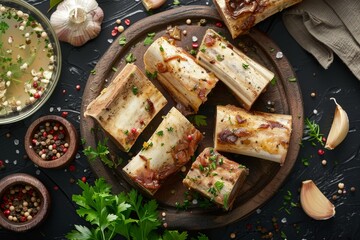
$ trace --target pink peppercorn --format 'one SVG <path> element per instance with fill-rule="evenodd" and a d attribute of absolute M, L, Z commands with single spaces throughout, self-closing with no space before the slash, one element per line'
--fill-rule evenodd
<path fill-rule="evenodd" d="M 193 48 L 198 48 L 199 46 L 200 45 L 196 42 L 192 43 L 192 45 Z"/>
<path fill-rule="evenodd" d="M 322 156 L 323 154 L 324 156 L 325 151 L 323 149 L 319 149 L 318 151 L 318 155 Z"/>

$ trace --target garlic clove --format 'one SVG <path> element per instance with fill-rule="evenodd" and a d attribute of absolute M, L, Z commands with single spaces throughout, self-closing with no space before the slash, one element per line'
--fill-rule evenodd
<path fill-rule="evenodd" d="M 331 150 L 335 148 L 337 146 L 344 140 L 347 135 L 349 131 L 349 121 L 347 113 L 345 112 L 341 106 L 337 103 L 335 98 L 329 98 L 335 102 L 336 106 L 334 117 L 330 131 L 326 142 L 325 147 L 326 149 Z"/>
<path fill-rule="evenodd" d="M 307 215 L 316 220 L 325 220 L 330 218 L 335 215 L 335 207 L 324 195 L 315 184 L 312 180 L 307 180 L 302 182 L 302 185 L 300 195 L 300 202 L 303 209 Z"/>
<path fill-rule="evenodd" d="M 162 6 L 166 1 L 167 0 L 142 0 L 142 2 L 147 11 L 154 9 L 156 9 Z"/>
<path fill-rule="evenodd" d="M 67 42 L 74 46 L 81 46 L 90 40 L 96 37 L 100 33 L 101 29 L 101 24 L 103 20 L 104 14 L 102 10 L 98 5 L 97 0 L 65 0 L 59 4 L 56 11 L 50 16 L 50 21 L 59 40 Z"/>

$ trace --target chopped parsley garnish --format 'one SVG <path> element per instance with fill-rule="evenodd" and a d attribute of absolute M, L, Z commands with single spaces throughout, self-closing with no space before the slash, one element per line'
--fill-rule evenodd
<path fill-rule="evenodd" d="M 99 141 L 95 149 L 90 146 L 87 146 L 83 151 L 84 155 L 88 157 L 91 162 L 97 158 L 98 158 L 106 165 L 111 168 L 116 168 L 122 163 L 123 159 L 121 158 L 114 160 L 109 159 L 108 154 L 110 153 L 107 146 L 107 139 L 106 137 L 103 141 Z"/>
<path fill-rule="evenodd" d="M 297 81 L 296 77 L 289 77 L 288 80 L 290 82 L 296 82 Z"/>
<path fill-rule="evenodd" d="M 94 69 L 89 72 L 93 75 L 96 75 L 96 70 Z"/>
<path fill-rule="evenodd" d="M 164 134 L 162 130 L 160 132 L 159 130 L 156 134 L 159 136 L 163 136 Z"/>
<path fill-rule="evenodd" d="M 201 45 L 200 51 L 204 53 L 206 51 L 206 47 L 203 45 L 202 47 Z"/>
<path fill-rule="evenodd" d="M 309 164 L 309 162 L 307 158 L 302 158 L 301 160 L 304 166 L 308 166 Z"/>
<path fill-rule="evenodd" d="M 112 71 L 117 72 L 119 70 L 115 67 L 112 67 Z"/>
<path fill-rule="evenodd" d="M 146 70 L 146 76 L 150 79 L 152 80 L 156 78 L 157 76 L 157 71 L 156 71 L 153 73 L 150 72 Z"/>
<path fill-rule="evenodd" d="M 206 122 L 207 117 L 204 115 L 193 115 L 188 117 L 189 121 L 193 123 L 199 127 L 203 126 L 207 126 L 207 120 Z"/>
<path fill-rule="evenodd" d="M 153 43 L 153 39 L 155 35 L 155 33 L 148 33 L 146 38 L 145 39 L 143 43 L 145 47 L 146 46 L 151 45 Z"/>
<path fill-rule="evenodd" d="M 200 164 L 199 166 L 199 170 L 202 171 L 204 171 L 204 169 L 203 165 Z"/>
<path fill-rule="evenodd" d="M 132 91 L 134 95 L 137 95 L 138 93 L 138 87 L 134 86 L 132 86 Z"/>
<path fill-rule="evenodd" d="M 163 52 L 164 52 L 164 49 L 161 45 L 160 47 L 160 51 Z"/>
<path fill-rule="evenodd" d="M 197 52 L 195 51 L 197 50 L 192 49 L 188 52 L 192 55 L 195 56 Z"/>
<path fill-rule="evenodd" d="M 120 37 L 118 42 L 120 46 L 125 46 L 127 42 L 127 41 L 125 37 Z"/>
<path fill-rule="evenodd" d="M 126 63 L 132 63 L 136 61 L 136 57 L 132 54 L 134 53 L 129 53 L 125 58 Z"/>
<path fill-rule="evenodd" d="M 247 64 L 243 63 L 242 66 L 244 69 L 249 69 L 249 64 Z"/>
<path fill-rule="evenodd" d="M 214 185 L 217 191 L 220 192 L 224 186 L 224 182 L 221 181 L 217 181 L 217 183 L 216 181 Z"/>
<path fill-rule="evenodd" d="M 180 0 L 174 0 L 173 3 L 173 5 L 177 6 L 181 4 Z"/>
<path fill-rule="evenodd" d="M 223 61 L 224 60 L 224 56 L 219 54 L 216 56 L 216 57 L 218 61 Z"/>
<path fill-rule="evenodd" d="M 5 33 L 9 28 L 9 26 L 6 22 L 2 21 L 0 23 L 0 31 L 1 33 Z"/>
<path fill-rule="evenodd" d="M 274 76 L 272 80 L 270 82 L 271 85 L 276 85 L 277 80 L 275 76 Z"/>
<path fill-rule="evenodd" d="M 166 128 L 167 130 L 167 131 L 171 132 L 175 129 L 172 127 Z"/>

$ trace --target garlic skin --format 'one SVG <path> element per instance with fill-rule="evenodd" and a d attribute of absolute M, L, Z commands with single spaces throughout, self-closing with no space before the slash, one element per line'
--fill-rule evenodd
<path fill-rule="evenodd" d="M 51 25 L 52 25 L 59 40 L 62 41 L 67 42 L 74 46 L 81 46 L 90 40 L 96 37 L 100 33 L 101 29 L 101 24 L 103 20 L 104 14 L 102 9 L 98 5 L 97 0 L 65 0 L 57 6 L 57 10 L 51 15 L 50 19 Z"/>
<path fill-rule="evenodd" d="M 347 135 L 349 131 L 349 121 L 347 113 L 345 112 L 341 106 L 337 103 L 335 98 L 329 98 L 335 102 L 336 106 L 334 117 L 330 131 L 325 145 L 325 149 L 332 150 L 337 146 L 344 140 Z"/>
<path fill-rule="evenodd" d="M 142 2 L 147 11 L 151 10 L 152 9 L 156 9 L 162 6 L 166 1 L 167 0 L 142 0 Z"/>
<path fill-rule="evenodd" d="M 302 185 L 300 195 L 300 202 L 303 209 L 308 216 L 316 220 L 325 220 L 330 218 L 335 215 L 335 207 L 324 195 L 315 184 L 312 180 L 307 180 L 302 182 Z"/>

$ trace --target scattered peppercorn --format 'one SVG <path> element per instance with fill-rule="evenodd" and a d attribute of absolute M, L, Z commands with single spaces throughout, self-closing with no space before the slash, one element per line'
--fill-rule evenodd
<path fill-rule="evenodd" d="M 5 169 L 5 166 L 3 161 L 1 159 L 0 161 L 0 170 Z"/>
<path fill-rule="evenodd" d="M 319 149 L 318 151 L 318 155 L 321 156 L 325 154 L 325 151 L 323 149 Z"/>
<path fill-rule="evenodd" d="M 66 140 L 66 132 L 63 125 L 56 121 L 51 122 L 47 122 L 39 125 L 35 132 L 33 136 L 32 143 L 33 150 L 44 160 L 48 161 L 51 160 L 55 160 L 59 158 L 64 155 L 67 151 L 69 144 Z"/>
<path fill-rule="evenodd" d="M 125 25 L 129 26 L 131 22 L 130 19 L 125 19 L 124 21 Z"/>
<path fill-rule="evenodd" d="M 76 85 L 76 89 L 78 92 L 81 88 L 81 86 L 80 85 Z"/>
<path fill-rule="evenodd" d="M 200 19 L 199 24 L 201 26 L 205 26 L 207 24 L 207 20 L 205 19 Z"/>
<path fill-rule="evenodd" d="M 123 26 L 118 26 L 117 32 L 118 31 L 120 33 L 121 33 L 125 30 Z"/>
<path fill-rule="evenodd" d="M 350 190 L 351 192 L 355 192 L 356 191 L 355 187 L 351 187 Z"/>
<path fill-rule="evenodd" d="M 64 113 L 63 111 L 61 115 L 64 119 L 65 118 L 68 116 L 68 112 L 64 111 Z"/>
<path fill-rule="evenodd" d="M 87 179 L 84 175 L 81 179 L 82 182 L 86 183 Z"/>
<path fill-rule="evenodd" d="M 1 204 L 0 204 L 3 215 L 10 221 L 17 222 L 26 222 L 32 220 L 34 216 L 38 213 L 41 207 L 41 199 L 39 194 L 32 186 L 28 185 L 15 185 L 7 189 L 1 198 L 2 200 Z"/>
<path fill-rule="evenodd" d="M 218 22 L 214 25 L 217 27 L 222 28 L 223 26 L 224 25 L 220 22 Z"/>

